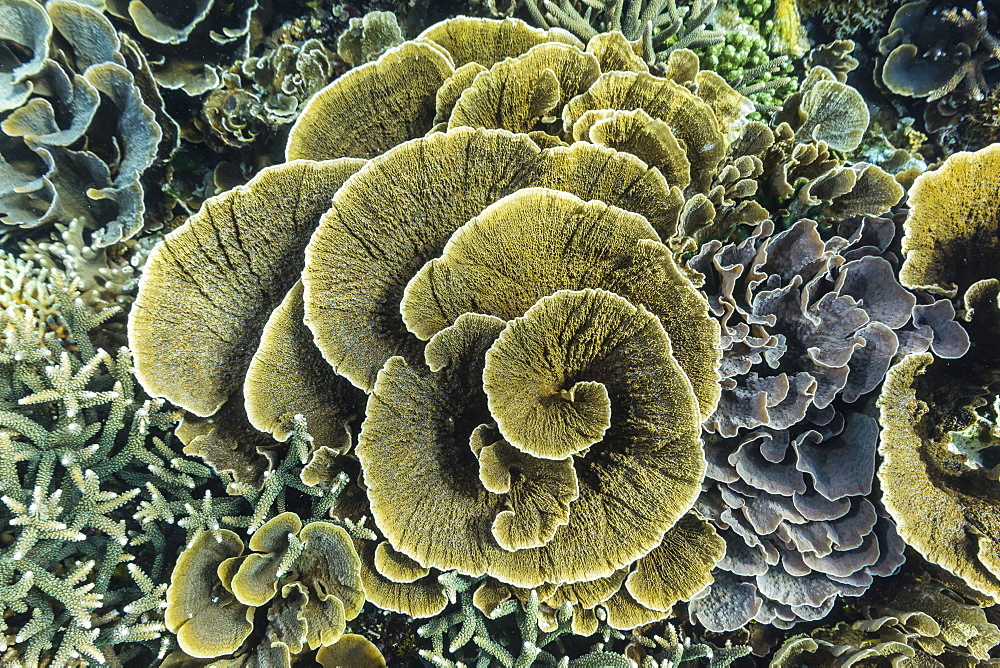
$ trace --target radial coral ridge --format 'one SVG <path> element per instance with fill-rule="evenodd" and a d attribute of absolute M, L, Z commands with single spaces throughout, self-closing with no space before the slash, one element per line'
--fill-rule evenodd
<path fill-rule="evenodd" d="M 373 517 L 375 541 L 354 538 L 366 597 L 376 605 L 422 618 L 438 614 L 448 601 L 442 570 L 480 579 L 473 598 L 484 613 L 532 589 L 545 619 L 564 609 L 574 633 L 592 635 L 601 623 L 625 630 L 667 617 L 675 603 L 704 592 L 735 531 L 708 503 L 696 505 L 707 469 L 719 478 L 724 456 L 705 457 L 701 423 L 715 425 L 710 448 L 740 451 L 752 469 L 763 449 L 778 462 L 801 455 L 799 472 L 783 464 L 778 482 L 733 463 L 748 482 L 722 481 L 737 495 L 805 498 L 819 530 L 781 534 L 822 573 L 859 589 L 898 563 L 899 546 L 870 496 L 875 428 L 861 410 L 840 407 L 872 392 L 903 338 L 912 351 L 949 336 L 946 314 L 910 324 L 915 298 L 895 283 L 886 233 L 876 218 L 824 242 L 817 228 L 850 216 L 885 214 L 903 194 L 893 178 L 869 164 L 845 164 L 832 149 L 855 147 L 866 122 L 849 87 L 815 67 L 811 86 L 773 127 L 747 121 L 751 103 L 685 49 L 675 49 L 655 74 L 620 32 L 597 34 L 586 44 L 562 29 L 534 29 L 521 21 L 456 18 L 442 22 L 335 81 L 312 97 L 289 135 L 286 163 L 265 169 L 248 184 L 212 199 L 151 253 L 128 324 L 139 378 L 146 388 L 190 411 L 179 433 L 193 451 L 244 487 L 266 486 L 280 443 L 305 422 L 316 438 L 301 458 L 313 476 L 336 469 L 359 470 L 364 483 L 348 487 L 330 512 L 348 523 Z M 687 268 L 677 257 L 704 239 L 727 237 L 739 227 L 756 229 L 742 245 L 710 244 Z M 191 555 L 192 563 L 226 563 L 243 549 L 231 540 L 231 554 Z M 863 547 L 829 537 L 862 525 Z M 778 564 L 777 546 L 759 557 L 768 569 Z M 722 444 L 742 429 L 750 446 Z M 777 236 L 770 217 L 792 227 Z M 732 287 L 746 281 L 746 298 Z"/>
<path fill-rule="evenodd" d="M 1000 144 L 972 153 L 956 153 L 938 169 L 923 175 L 914 183 L 902 246 L 906 258 L 900 274 L 905 282 L 957 301 L 971 342 L 969 354 L 958 359 L 937 359 L 929 353 L 907 356 L 890 370 L 881 399 L 884 436 L 880 447 L 884 460 L 878 472 L 885 492 L 886 507 L 898 523 L 901 535 L 928 559 L 965 580 L 972 587 L 1000 602 L 1000 526 L 996 520 L 1000 499 L 991 432 L 997 420 L 997 399 L 1000 377 L 1000 363 L 994 343 L 1000 317 L 1000 275 L 996 258 L 1000 257 L 996 172 L 1000 154 Z"/>

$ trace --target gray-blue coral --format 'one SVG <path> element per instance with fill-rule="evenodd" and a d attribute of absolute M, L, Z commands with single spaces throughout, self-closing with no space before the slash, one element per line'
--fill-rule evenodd
<path fill-rule="evenodd" d="M 714 583 L 690 604 L 691 616 L 711 630 L 734 630 L 753 620 L 786 628 L 798 621 L 823 618 L 839 596 L 861 596 L 875 577 L 891 575 L 902 562 L 902 542 L 878 501 L 873 482 L 879 428 L 865 407 L 897 352 L 932 348 L 952 358 L 963 354 L 969 342 L 945 301 L 922 305 L 896 281 L 892 255 L 886 251 L 895 231 L 891 219 L 866 218 L 843 224 L 838 235 L 821 236 L 818 224 L 804 218 L 777 235 L 770 221 L 761 224 L 744 242 L 725 245 L 715 240 L 704 245 L 689 265 L 706 276 L 705 291 L 723 329 L 723 396 L 716 413 L 705 422 L 709 484 L 697 507 L 715 524 L 728 545 Z"/>
<path fill-rule="evenodd" d="M 67 224 L 78 218 L 93 232 L 93 244 L 103 247 L 135 235 L 143 226 L 145 206 L 142 177 L 158 158 L 169 152 L 171 135 L 160 130 L 166 121 L 144 57 L 130 40 L 117 34 L 109 20 L 95 8 L 70 0 L 52 0 L 43 6 L 33 0 L 0 0 L 0 13 L 18 26 L 0 34 L 0 47 L 6 55 L 0 68 L 0 221 L 5 225 L 32 228 L 56 222 Z"/>

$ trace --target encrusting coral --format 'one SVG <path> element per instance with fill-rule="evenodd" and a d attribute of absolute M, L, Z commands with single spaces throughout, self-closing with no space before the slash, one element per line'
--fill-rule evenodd
<path fill-rule="evenodd" d="M 716 412 L 722 390 L 719 375 L 720 315 L 676 258 L 702 239 L 742 234 L 758 226 L 754 243 L 818 245 L 814 280 L 806 285 L 776 259 L 774 285 L 841 305 L 879 348 L 860 353 L 852 331 L 814 334 L 831 349 L 800 378 L 806 400 L 788 414 L 802 418 L 822 380 L 829 394 L 869 392 L 879 381 L 857 372 L 845 383 L 853 354 L 878 368 L 914 305 L 903 296 L 869 318 L 852 297 L 838 297 L 825 280 L 865 294 L 864 281 L 884 279 L 878 231 L 858 231 L 824 249 L 810 216 L 825 225 L 853 216 L 884 214 L 901 198 L 901 187 L 871 164 L 846 164 L 831 148 L 855 148 L 868 118 L 852 108 L 854 91 L 817 66 L 809 90 L 785 107 L 790 122 L 748 123 L 751 103 L 685 49 L 675 49 L 655 75 L 620 32 L 597 34 L 585 45 L 565 30 L 532 28 L 521 21 L 457 18 L 441 23 L 340 78 L 312 97 L 289 135 L 286 163 L 265 169 L 248 184 L 214 198 L 157 247 L 147 262 L 128 328 L 143 387 L 189 411 L 177 433 L 195 452 L 245 491 L 271 484 L 288 437 L 307 423 L 316 441 L 295 445 L 303 476 L 339 470 L 361 476 L 332 501 L 331 516 L 355 525 L 371 515 L 375 540 L 355 539 L 366 597 L 379 607 L 425 618 L 442 612 L 448 601 L 441 570 L 476 578 L 475 605 L 488 614 L 532 588 L 544 620 L 561 614 L 573 633 L 590 636 L 601 624 L 626 630 L 668 617 L 674 604 L 705 590 L 726 543 L 693 508 L 706 468 L 700 424 Z M 806 364 L 815 342 L 788 334 L 788 363 Z M 865 481 L 850 480 L 847 495 L 866 495 Z M 793 229 L 774 238 L 769 216 Z M 800 325 L 822 329 L 810 310 Z"/>
<path fill-rule="evenodd" d="M 21 63 L 19 56 L 4 64 L 6 71 L 0 104 L 0 201 L 4 212 L 0 218 L 5 225 L 33 228 L 55 222 L 68 224 L 77 219 L 93 233 L 88 242 L 102 248 L 135 235 L 145 226 L 146 189 L 159 189 L 163 171 L 152 167 L 169 156 L 176 143 L 176 128 L 163 111 L 162 103 L 144 56 L 130 39 L 117 33 L 107 18 L 93 7 L 70 0 L 56 0 L 43 5 L 31 0 L 2 0 L 0 14 L 8 14 L 21 31 L 0 35 L 6 54 L 32 54 Z"/>
<path fill-rule="evenodd" d="M 904 283 L 958 301 L 971 345 L 968 354 L 958 359 L 939 359 L 929 353 L 907 356 L 889 371 L 880 402 L 884 435 L 879 449 L 884 459 L 879 471 L 887 510 L 893 516 L 904 539 L 928 559 L 965 580 L 973 588 L 1000 601 L 1000 526 L 997 521 L 1000 493 L 995 464 L 986 465 L 969 446 L 969 437 L 986 430 L 987 438 L 1000 385 L 1000 363 L 994 343 L 1000 316 L 1000 263 L 996 175 L 1000 159 L 1000 145 L 995 144 L 978 152 L 952 154 L 939 169 L 920 175 L 912 188 L 902 247 L 906 258 L 899 276 Z"/>

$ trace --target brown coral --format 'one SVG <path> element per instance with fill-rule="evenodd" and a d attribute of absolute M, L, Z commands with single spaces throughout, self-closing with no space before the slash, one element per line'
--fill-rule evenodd
<path fill-rule="evenodd" d="M 190 657 L 208 658 L 234 654 L 266 654 L 279 665 L 291 665 L 290 657 L 309 649 L 332 646 L 343 636 L 346 622 L 358 614 L 365 599 L 360 576 L 360 562 L 350 538 L 342 528 L 316 521 L 303 527 L 296 514 L 286 512 L 271 519 L 252 534 L 246 555 L 242 542 L 232 531 L 205 532 L 179 556 L 167 593 L 166 624 L 177 636 L 180 647 Z M 268 605 L 268 624 L 261 638 L 248 640 L 255 623 L 256 609 Z"/>
<path fill-rule="evenodd" d="M 357 545 L 366 592 L 377 605 L 419 616 L 436 615 L 447 602 L 438 571 L 493 576 L 480 598 L 484 607 L 531 587 L 551 609 L 569 602 L 578 631 L 592 633 L 603 614 L 611 625 L 626 629 L 665 617 L 673 604 L 705 588 L 724 545 L 710 524 L 691 511 L 705 470 L 698 425 L 718 403 L 718 326 L 671 248 L 686 248 L 689 237 L 760 222 L 770 214 L 755 199 L 779 191 L 790 216 L 881 214 L 900 197 L 875 167 L 842 165 L 823 140 L 746 122 L 748 102 L 686 50 L 674 50 L 663 77 L 652 75 L 623 39 L 598 35 L 586 47 L 563 30 L 535 30 L 520 22 L 457 18 L 444 22 L 342 77 L 312 98 L 290 135 L 287 164 L 267 169 L 246 187 L 216 198 L 166 241 L 151 260 L 130 325 L 144 384 L 202 417 L 185 419 L 192 449 L 259 484 L 275 441 L 253 434 L 242 407 L 256 424 L 281 437 L 291 416 L 302 414 L 327 437 L 314 451 L 309 478 L 328 476 L 333 451 L 345 449 L 355 416 L 345 385 L 322 398 L 319 389 L 336 377 L 370 393 L 355 453 L 364 485 L 351 485 L 333 511 L 346 520 L 374 516 L 377 540 Z M 844 369 L 858 347 L 851 332 L 834 332 L 822 365 Z M 863 258 L 840 279 L 882 275 Z M 806 115 L 826 120 L 830 96 L 819 96 Z M 287 394 L 272 390 L 282 368 L 294 370 Z M 831 395 L 844 388 L 845 371 L 833 371 Z M 796 283 L 792 289 L 824 295 L 833 289 Z M 874 380 L 856 376 L 851 391 L 866 392 Z M 806 359 L 813 341 L 791 356 Z M 793 267 L 772 269 L 786 280 Z"/>

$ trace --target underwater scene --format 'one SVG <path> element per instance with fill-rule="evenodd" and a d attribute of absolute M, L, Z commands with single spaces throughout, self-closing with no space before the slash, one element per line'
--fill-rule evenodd
<path fill-rule="evenodd" d="M 1000 0 L 0 0 L 0 668 L 310 668 L 1000 667 Z"/>

